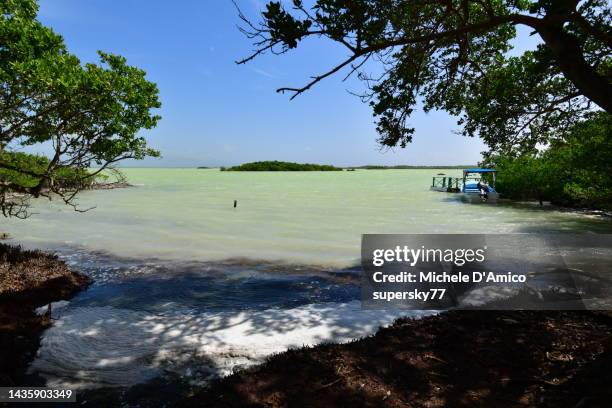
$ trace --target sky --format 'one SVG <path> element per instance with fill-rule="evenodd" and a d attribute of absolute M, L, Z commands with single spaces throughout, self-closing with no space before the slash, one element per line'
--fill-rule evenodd
<path fill-rule="evenodd" d="M 333 76 L 290 102 L 289 96 L 275 93 L 278 87 L 303 85 L 313 75 L 334 67 L 347 53 L 327 40 L 310 40 L 284 56 L 268 55 L 258 58 L 246 65 L 237 65 L 235 61 L 248 55 L 253 48 L 251 42 L 236 28 L 240 21 L 231 0 L 183 0 L 176 2 L 161 0 L 40 0 L 39 20 L 63 36 L 69 50 L 84 62 L 97 62 L 97 50 L 119 54 L 127 58 L 129 64 L 145 69 L 148 79 L 158 84 L 162 106 L 159 110 L 162 119 L 156 128 L 142 132 L 152 147 L 161 150 L 162 158 L 128 162 L 124 166 L 168 167 L 225 166 L 260 160 L 276 160 L 332 164 L 342 166 L 373 164 L 396 165 L 447 165 L 476 163 L 485 147 L 480 140 L 456 135 L 456 119 L 444 112 L 415 112 L 409 123 L 417 129 L 412 142 L 406 149 L 380 150 L 370 107 L 348 92 L 362 92 L 366 88 L 355 78 L 342 83 L 343 75 Z M 264 0 L 236 0 L 244 13 L 256 20 Z M 523 31 L 516 42 L 516 53 L 535 46 L 537 40 Z"/>

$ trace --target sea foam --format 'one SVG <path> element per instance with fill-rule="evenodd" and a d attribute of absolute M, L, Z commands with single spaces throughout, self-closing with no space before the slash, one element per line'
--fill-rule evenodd
<path fill-rule="evenodd" d="M 187 310 L 170 310 L 156 314 L 109 307 L 77 307 L 66 310 L 56 323 L 44 335 L 38 355 L 29 370 L 38 373 L 48 380 L 48 386 L 94 387 L 105 386 L 127 386 L 144 382 L 169 370 L 186 376 L 197 372 L 203 382 L 210 376 L 228 375 L 233 369 L 259 363 L 267 356 L 290 348 L 327 342 L 344 342 L 372 334 L 381 326 L 387 325 L 400 316 L 422 317 L 434 312 L 408 311 L 362 311 L 358 300 L 346 303 L 330 303 L 312 304 L 289 309 L 208 313 L 194 313 Z"/>

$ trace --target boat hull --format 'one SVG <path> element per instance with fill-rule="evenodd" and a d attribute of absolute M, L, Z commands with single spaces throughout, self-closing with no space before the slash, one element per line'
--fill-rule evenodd
<path fill-rule="evenodd" d="M 445 187 L 431 186 L 430 189 L 430 191 L 444 192 L 451 193 L 456 193 L 460 192 L 459 188 L 455 187 Z"/>
<path fill-rule="evenodd" d="M 461 197 L 462 201 L 470 203 L 486 203 L 493 204 L 497 203 L 499 196 L 497 192 L 489 192 L 487 200 L 483 200 L 479 193 L 473 192 L 462 192 Z"/>

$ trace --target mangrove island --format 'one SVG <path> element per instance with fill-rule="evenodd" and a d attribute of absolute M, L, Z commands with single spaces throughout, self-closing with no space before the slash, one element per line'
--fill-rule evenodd
<path fill-rule="evenodd" d="M 261 161 L 257 162 L 252 162 L 227 168 L 221 167 L 221 171 L 342 171 L 342 168 L 337 167 L 330 165 L 324 165 L 305 163 L 303 164 L 290 162 L 276 161 Z"/>

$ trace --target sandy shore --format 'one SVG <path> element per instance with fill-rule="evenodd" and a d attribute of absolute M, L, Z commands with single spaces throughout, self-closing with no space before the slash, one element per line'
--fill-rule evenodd
<path fill-rule="evenodd" d="M 90 279 L 84 275 L 71 270 L 66 264 L 55 256 L 46 252 L 23 250 L 19 247 L 0 243 L 0 385 L 5 386 L 26 384 L 31 385 L 32 379 L 26 380 L 25 373 L 27 366 L 34 356 L 40 344 L 40 337 L 43 331 L 53 323 L 47 314 L 37 315 L 34 310 L 51 302 L 69 298 L 90 283 Z"/>

